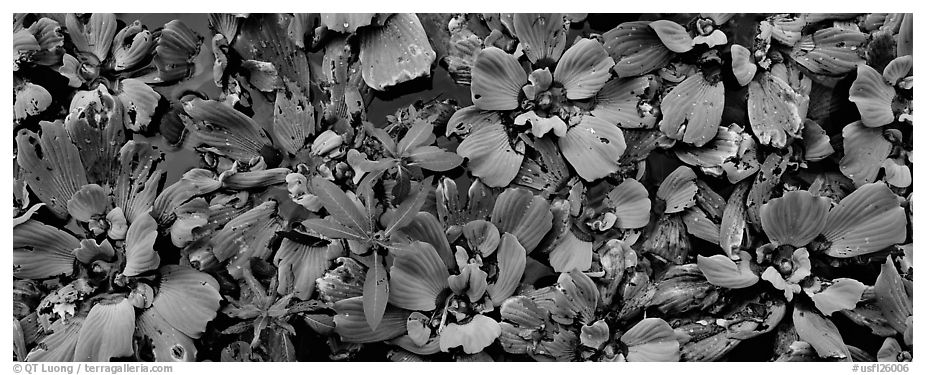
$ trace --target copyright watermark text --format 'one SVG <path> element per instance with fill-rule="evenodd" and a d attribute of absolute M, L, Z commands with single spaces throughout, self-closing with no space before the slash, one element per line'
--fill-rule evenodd
<path fill-rule="evenodd" d="M 137 373 L 172 373 L 174 368 L 170 365 L 153 365 L 133 363 L 127 363 L 106 365 L 96 364 L 58 364 L 36 363 L 14 363 L 12 369 L 14 374 L 58 374 L 77 375 L 82 373 L 87 374 L 108 374 Z"/>
<path fill-rule="evenodd" d="M 909 363 L 874 363 L 872 364 L 852 364 L 852 373 L 890 373 L 909 372 Z"/>

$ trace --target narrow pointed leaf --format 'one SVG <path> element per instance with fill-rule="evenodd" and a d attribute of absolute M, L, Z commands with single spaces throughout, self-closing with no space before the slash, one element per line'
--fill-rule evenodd
<path fill-rule="evenodd" d="M 367 219 L 368 215 L 355 205 L 353 201 L 335 184 L 321 177 L 315 177 L 312 181 L 312 192 L 319 197 L 327 211 L 334 217 L 336 221 L 357 233 L 365 233 L 372 230 L 371 224 Z"/>
<path fill-rule="evenodd" d="M 363 308 L 365 318 L 371 329 L 376 330 L 383 318 L 389 297 L 389 282 L 386 267 L 378 253 L 374 252 L 370 269 L 367 272 L 363 290 Z"/>
<path fill-rule="evenodd" d="M 386 235 L 390 235 L 410 222 L 418 213 L 428 197 L 428 191 L 433 188 L 431 184 L 432 177 L 428 177 L 420 182 L 418 191 L 414 195 L 405 199 L 396 210 L 389 215 L 389 222 L 384 231 Z"/>

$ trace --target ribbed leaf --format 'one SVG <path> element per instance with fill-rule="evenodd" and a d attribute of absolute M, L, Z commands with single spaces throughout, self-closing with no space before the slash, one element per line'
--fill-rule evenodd
<path fill-rule="evenodd" d="M 91 310 L 81 326 L 74 355 L 74 361 L 107 362 L 113 358 L 128 357 L 134 353 L 132 342 L 132 337 L 135 330 L 135 309 L 129 299 L 123 299 L 119 302 L 114 304 L 97 303 Z"/>
<path fill-rule="evenodd" d="M 694 172 L 688 166 L 680 166 L 667 176 L 660 185 L 655 195 L 666 202 L 665 213 L 675 213 L 680 212 L 687 208 L 692 207 L 695 203 L 695 196 L 698 190 L 695 180 L 697 177 Z"/>
<path fill-rule="evenodd" d="M 36 347 L 26 356 L 25 360 L 31 362 L 70 362 L 74 361 L 74 355 L 84 317 L 72 317 L 65 322 L 64 320 L 58 320 L 51 324 L 47 331 L 48 335 L 41 339 Z"/>
<path fill-rule="evenodd" d="M 720 226 L 714 221 L 707 217 L 706 213 L 700 207 L 696 206 L 684 211 L 682 216 L 687 232 L 691 235 L 712 243 L 719 245 L 720 241 Z"/>
<path fill-rule="evenodd" d="M 838 311 L 845 310 L 851 310 L 855 308 L 857 303 L 861 301 L 863 293 L 867 287 L 859 281 L 848 278 L 833 279 L 833 284 L 827 287 L 824 291 L 812 295 L 811 297 L 815 307 L 825 315 L 829 316 Z"/>
<path fill-rule="evenodd" d="M 560 307 L 566 307 L 575 314 L 573 318 L 580 323 L 585 324 L 590 324 L 596 315 L 594 314 L 599 297 L 599 293 L 595 284 L 589 276 L 577 269 L 574 269 L 560 274 L 557 283 L 561 291 L 567 306 L 557 306 Z"/>
<path fill-rule="evenodd" d="M 663 43 L 655 31 L 649 27 L 649 21 L 634 21 L 623 23 L 603 34 L 604 46 L 615 62 L 614 70 L 620 78 L 636 76 L 648 73 L 667 65 L 674 55 Z"/>
<path fill-rule="evenodd" d="M 445 135 L 449 137 L 454 134 L 462 136 L 466 136 L 472 131 L 479 130 L 483 125 L 501 123 L 501 118 L 499 112 L 495 111 L 485 111 L 481 110 L 475 106 L 472 105 L 458 110 L 451 116 L 446 125 Z"/>
<path fill-rule="evenodd" d="M 457 148 L 457 154 L 468 159 L 467 167 L 474 176 L 478 177 L 487 185 L 493 187 L 505 187 L 514 179 L 518 172 L 524 157 L 523 153 L 512 148 L 507 134 L 504 127 L 501 123 L 486 123 L 485 125 L 473 130 Z"/>
<path fill-rule="evenodd" d="M 125 127 L 134 131 L 147 130 L 155 111 L 161 96 L 151 87 L 137 79 L 126 79 L 119 81 L 116 97 L 122 102 L 125 113 Z"/>
<path fill-rule="evenodd" d="M 231 46 L 246 60 L 252 60 L 273 62 L 284 82 L 288 81 L 293 83 L 306 93 L 312 80 L 307 55 L 290 40 L 288 32 L 290 20 L 297 17 L 291 16 L 287 13 L 263 13 L 261 14 L 251 14 L 241 23 L 238 37 L 233 40 L 231 36 L 226 35 L 229 41 L 234 41 Z"/>
<path fill-rule="evenodd" d="M 203 42 L 203 37 L 199 35 L 192 29 L 180 20 L 173 20 L 164 25 L 157 40 L 154 63 L 159 75 L 152 82 L 157 83 L 168 83 L 191 77 L 196 70 L 195 61 Z"/>
<path fill-rule="evenodd" d="M 361 43 L 359 58 L 362 76 L 366 84 L 373 89 L 381 91 L 397 84 L 430 74 L 431 66 L 437 56 L 430 44 L 420 21 L 415 13 L 398 13 L 388 18 L 382 27 L 374 26 L 365 28 L 360 31 Z"/>
<path fill-rule="evenodd" d="M 196 361 L 197 349 L 194 343 L 193 339 L 178 330 L 172 326 L 154 309 L 147 309 L 137 319 L 137 328 L 136 337 L 146 340 L 150 340 L 151 349 L 153 353 L 155 361 L 164 362 L 191 362 Z"/>
<path fill-rule="evenodd" d="M 354 33 L 357 29 L 371 24 L 374 17 L 382 17 L 382 15 L 378 15 L 375 13 L 321 13 L 320 15 L 321 23 L 331 30 L 344 33 Z"/>
<path fill-rule="evenodd" d="M 775 246 L 790 245 L 796 247 L 803 247 L 817 237 L 826 225 L 826 219 L 830 206 L 830 200 L 822 197 L 817 197 L 806 191 L 799 190 L 784 193 L 782 197 L 771 200 L 760 208 L 760 215 L 762 228 Z"/>
<path fill-rule="evenodd" d="M 679 342 L 677 341 L 675 333 L 671 326 L 663 320 L 658 318 L 646 318 L 639 322 L 621 336 L 620 341 L 624 343 L 628 348 L 627 361 L 634 362 L 670 361 L 678 361 L 680 356 L 679 349 Z"/>
<path fill-rule="evenodd" d="M 849 360 L 849 351 L 841 336 L 839 331 L 835 325 L 828 319 L 820 315 L 801 304 L 797 304 L 794 309 L 792 318 L 796 332 L 801 340 L 809 343 L 820 357 L 826 359 Z"/>
<path fill-rule="evenodd" d="M 123 274 L 127 276 L 136 276 L 142 273 L 156 269 L 160 263 L 160 258 L 158 254 L 154 249 L 154 245 L 157 238 L 157 222 L 149 215 L 143 215 L 129 226 L 126 236 L 126 247 L 125 251 L 126 263 Z"/>
<path fill-rule="evenodd" d="M 18 153 L 16 159 L 23 172 L 24 178 L 30 188 L 42 202 L 46 203 L 48 208 L 59 218 L 67 218 L 67 202 L 81 187 L 87 184 L 85 173 L 77 148 L 71 141 L 64 127 L 59 123 L 44 122 L 40 122 L 41 130 L 41 136 L 29 130 L 23 129 L 18 132 L 16 139 Z"/>
<path fill-rule="evenodd" d="M 117 30 L 117 22 L 115 14 L 109 13 L 94 13 L 85 21 L 81 20 L 74 14 L 68 14 L 66 18 L 66 28 L 71 41 L 78 51 L 93 54 L 99 61 L 103 61 L 108 57 L 113 40 Z"/>
<path fill-rule="evenodd" d="M 316 279 L 323 276 L 329 265 L 327 254 L 328 247 L 317 247 L 303 244 L 284 237 L 274 257 L 274 263 L 277 267 L 278 283 L 277 292 L 281 295 L 292 293 L 295 298 L 303 300 L 310 299 L 315 289 Z"/>
<path fill-rule="evenodd" d="M 750 82 L 748 86 L 748 115 L 750 123 L 760 143 L 766 145 L 771 145 L 778 148 L 784 148 L 791 139 L 800 135 L 802 120 L 798 108 L 797 95 L 787 82 L 771 74 L 764 73 L 757 79 Z"/>
<path fill-rule="evenodd" d="M 277 230 L 283 228 L 277 215 L 277 202 L 269 200 L 249 210 L 231 220 L 212 237 L 213 251 L 217 259 L 224 261 L 233 257 L 237 260 L 246 261 L 253 257 L 262 258 L 268 254 L 268 245 Z M 228 265 L 233 268 L 233 263 Z"/>
<path fill-rule="evenodd" d="M 86 173 L 88 182 L 98 184 L 102 186 L 112 186 L 114 181 L 118 179 L 120 149 L 127 140 L 125 124 L 131 127 L 132 116 L 139 117 L 125 111 L 134 111 L 132 107 L 121 104 L 119 100 L 111 95 L 105 85 L 101 84 L 95 90 L 85 91 L 78 91 L 70 102 L 68 115 L 65 119 L 64 125 L 71 139 L 79 150 L 81 162 L 87 169 Z"/>
<path fill-rule="evenodd" d="M 687 30 L 682 26 L 670 20 L 658 20 L 650 23 L 649 27 L 655 31 L 659 38 L 667 48 L 673 52 L 679 53 L 683 53 L 692 49 L 694 44 L 692 39 Z"/>
<path fill-rule="evenodd" d="M 583 325 L 581 328 L 581 332 L 580 339 L 582 344 L 587 347 L 598 348 L 610 339 L 610 332 L 607 323 L 603 320 L 599 320 L 591 325 Z"/>
<path fill-rule="evenodd" d="M 392 250 L 395 258 L 391 269 L 389 303 L 394 306 L 411 310 L 430 311 L 436 309 L 438 296 L 448 288 L 447 279 L 449 275 L 445 264 L 432 245 L 422 242 L 415 242 Z"/>
<path fill-rule="evenodd" d="M 488 292 L 495 306 L 500 306 L 515 290 L 519 284 L 524 272 L 526 264 L 526 252 L 515 237 L 511 233 L 506 233 L 502 235 L 496 254 L 498 265 L 498 275 L 496 281 L 488 286 Z"/>
<path fill-rule="evenodd" d="M 856 121 L 844 127 L 842 132 L 843 136 L 843 147 L 846 155 L 840 160 L 840 170 L 858 186 L 875 181 L 878 173 L 884 160 L 888 157 L 892 147 L 890 142 L 884 138 L 880 128 L 870 128 L 863 126 L 862 121 Z"/>
<path fill-rule="evenodd" d="M 698 267 L 710 283 L 719 287 L 735 289 L 750 287 L 759 281 L 759 277 L 753 273 L 750 267 L 750 257 L 747 253 L 743 253 L 739 264 L 735 263 L 732 259 L 724 255 L 714 255 L 710 257 L 705 257 L 698 254 L 697 263 Z"/>
<path fill-rule="evenodd" d="M 455 260 L 443 227 L 439 221 L 431 213 L 425 212 L 418 212 L 412 220 L 397 232 L 407 235 L 413 239 L 427 243 L 433 246 L 444 263 L 447 269 L 455 267 Z"/>
<path fill-rule="evenodd" d="M 540 329 L 546 320 L 547 311 L 542 309 L 529 297 L 521 295 L 517 295 L 507 299 L 503 302 L 500 308 L 501 319 L 514 324 L 523 329 Z"/>
<path fill-rule="evenodd" d="M 246 14 L 222 13 L 209 13 L 209 26 L 215 33 L 224 35 L 228 41 L 232 41 L 236 36 L 241 25 L 242 20 Z"/>
<path fill-rule="evenodd" d="M 522 50 L 529 60 L 536 65 L 551 65 L 561 58 L 566 45 L 566 30 L 563 20 L 563 15 L 558 13 L 514 13 L 513 18 L 513 34 L 517 36 Z"/>
<path fill-rule="evenodd" d="M 595 105 L 591 112 L 594 116 L 625 129 L 650 128 L 656 124 L 656 115 L 651 111 L 644 110 L 640 102 L 652 97 L 655 86 L 655 75 L 645 75 L 639 77 L 620 79 L 613 79 L 606 82 L 597 92 L 594 99 Z"/>
<path fill-rule="evenodd" d="M 887 84 L 892 85 L 897 85 L 903 79 L 911 74 L 913 66 L 913 60 L 912 55 L 902 55 L 894 59 L 884 68 L 883 77 Z"/>
<path fill-rule="evenodd" d="M 111 207 L 110 199 L 103 188 L 96 184 L 89 184 L 84 186 L 69 199 L 67 203 L 68 211 L 72 217 L 81 222 L 88 222 L 95 218 L 97 219 L 105 215 Z"/>
<path fill-rule="evenodd" d="M 119 151 L 119 159 L 120 167 L 113 190 L 115 206 L 123 208 L 127 221 L 132 222 L 142 215 L 150 215 L 159 220 L 163 220 L 169 215 L 182 203 L 196 195 L 204 194 L 216 190 L 218 186 L 205 185 L 188 181 L 183 188 L 176 187 L 174 193 L 180 194 L 160 194 L 164 197 L 160 207 L 153 206 L 158 197 L 161 181 L 168 174 L 164 171 L 162 162 L 165 155 L 148 143 L 129 140 Z M 194 169 L 184 174 L 184 178 L 192 179 L 195 174 Z M 175 202 L 167 198 L 176 198 Z"/>
<path fill-rule="evenodd" d="M 744 237 L 746 228 L 746 222 L 745 201 L 747 194 L 750 190 L 750 184 L 747 182 L 741 182 L 734 187 L 734 191 L 728 199 L 727 204 L 724 210 L 720 230 L 720 246 L 728 256 L 735 259 L 738 255 L 740 251 Z"/>
<path fill-rule="evenodd" d="M 656 223 L 647 235 L 641 249 L 645 252 L 650 252 L 676 264 L 683 264 L 687 263 L 688 254 L 691 249 L 691 244 L 681 215 L 675 215 L 667 214 L 658 216 Z"/>
<path fill-rule="evenodd" d="M 205 330 L 207 323 L 215 317 L 222 298 L 219 294 L 219 285 L 212 276 L 192 268 L 174 265 L 163 266 L 159 271 L 161 275 L 160 288 L 152 304 L 151 309 L 171 326 L 183 334 L 192 338 L 199 338 Z"/>
<path fill-rule="evenodd" d="M 841 200 L 839 204 L 829 212 L 822 234 L 831 244 L 827 250 L 825 254 L 836 257 L 851 257 L 870 253 L 882 250 L 891 245 L 901 243 L 906 239 L 907 218 L 903 208 L 899 206 L 897 198 L 883 182 L 871 183 L 861 187 Z"/>
<path fill-rule="evenodd" d="M 570 330 L 560 330 L 552 335 L 552 340 L 548 341 L 541 341 L 534 351 L 535 355 L 534 358 L 547 360 L 551 359 L 560 362 L 569 362 L 578 360 L 580 352 L 580 341 L 577 332 Z M 536 353 L 543 353 L 541 356 Z"/>
<path fill-rule="evenodd" d="M 270 145 L 270 141 L 266 134 L 256 122 L 223 102 L 208 100 L 196 99 L 184 103 L 185 111 L 194 121 L 188 129 L 190 133 L 188 142 L 193 145 L 202 144 L 215 149 L 217 153 L 239 161 L 246 162 L 261 155 L 263 148 Z"/>
<path fill-rule="evenodd" d="M 789 154 L 781 155 L 777 153 L 769 153 L 763 162 L 752 184 L 745 201 L 746 211 L 746 217 L 749 223 L 761 228 L 760 207 L 771 199 L 773 194 L 778 187 L 782 177 L 787 170 L 790 161 Z"/>
<path fill-rule="evenodd" d="M 651 202 L 645 186 L 633 178 L 623 180 L 620 184 L 611 190 L 608 194 L 605 203 L 614 210 L 614 213 L 617 217 L 616 227 L 624 229 L 642 228 L 648 224 L 650 219 Z"/>
<path fill-rule="evenodd" d="M 738 83 L 742 86 L 746 86 L 752 80 L 756 73 L 758 67 L 750 59 L 751 53 L 749 49 L 737 44 L 732 44 L 730 50 L 732 62 L 731 62 L 733 73 L 736 78 Z"/>
<path fill-rule="evenodd" d="M 479 53 L 472 71 L 473 76 L 471 89 L 473 102 L 476 108 L 483 110 L 510 110 L 519 107 L 518 98 L 522 87 L 528 82 L 527 75 L 518 63 L 515 57 L 495 47 L 488 47 Z"/>
<path fill-rule="evenodd" d="M 857 68 L 857 75 L 849 90 L 849 100 L 856 104 L 861 115 L 862 122 L 869 127 L 877 127 L 889 124 L 894 121 L 894 114 L 891 104 L 896 93 L 893 86 L 873 68 L 867 65 L 860 65 Z M 886 68 L 885 74 L 889 73 Z"/>
<path fill-rule="evenodd" d="M 567 98 L 571 100 L 578 100 L 590 98 L 596 94 L 610 77 L 610 70 L 614 65 L 614 61 L 600 43 L 592 39 L 580 39 L 568 49 L 559 62 L 553 75 L 555 81 L 563 85 Z"/>
<path fill-rule="evenodd" d="M 620 159 L 627 147 L 622 130 L 613 124 L 592 116 L 585 116 L 580 123 L 570 128 L 565 137 L 558 138 L 558 144 L 563 155 L 581 178 L 587 181 L 593 181 L 605 177 L 618 170 Z"/>
<path fill-rule="evenodd" d="M 80 248 L 74 249 L 73 253 L 76 259 L 82 263 L 87 264 L 92 264 L 94 261 L 99 260 L 109 261 L 113 259 L 115 252 L 110 242 L 104 239 L 101 243 L 97 243 L 96 240 L 90 239 L 85 239 L 80 241 Z"/>
<path fill-rule="evenodd" d="M 284 88 L 278 91 L 274 102 L 273 123 L 271 134 L 275 144 L 287 152 L 294 155 L 301 149 L 305 147 L 308 138 L 315 133 L 315 110 L 308 98 L 298 86 L 290 84 L 289 80 L 284 80 Z"/>
<path fill-rule="evenodd" d="M 813 73 L 827 75 L 841 75 L 849 72 L 858 65 L 864 62 L 861 56 L 861 48 L 867 39 L 868 34 L 846 28 L 830 27 L 816 31 L 812 34 L 804 35 L 797 44 L 790 54 L 793 59 Z"/>
<path fill-rule="evenodd" d="M 498 246 L 500 241 L 500 234 L 497 228 L 490 222 L 483 220 L 473 220 L 463 226 L 462 233 L 467 242 L 469 250 L 478 252 L 483 257 L 487 257 L 494 253 Z"/>
<path fill-rule="evenodd" d="M 55 227 L 44 224 L 36 220 L 29 220 L 13 228 L 13 274 L 15 278 L 32 279 L 42 279 L 59 275 L 69 275 L 73 273 L 75 256 L 72 251 L 81 247 L 79 240 L 71 235 Z"/>
<path fill-rule="evenodd" d="M 552 193 L 562 187 L 568 180 L 571 176 L 567 164 L 560 151 L 555 140 L 551 138 L 543 138 L 535 141 L 531 146 L 537 153 L 537 157 L 525 160 L 521 167 L 515 180 L 516 184 L 541 191 L 544 194 Z"/>
<path fill-rule="evenodd" d="M 553 268 L 555 272 L 567 272 L 575 269 L 585 271 L 591 267 L 592 257 L 592 243 L 578 239 L 570 229 L 565 235 L 550 253 L 549 258 L 550 264 Z"/>
<path fill-rule="evenodd" d="M 905 289 L 902 279 L 894 266 L 893 257 L 889 256 L 886 261 L 881 267 L 881 271 L 875 283 L 874 288 L 876 298 L 875 303 L 880 309 L 888 324 L 898 332 L 905 332 L 908 328 L 908 318 L 913 314 L 912 305 L 912 297 Z"/>
<path fill-rule="evenodd" d="M 482 299 L 486 292 L 488 287 L 487 280 L 487 273 L 479 268 L 478 264 L 471 263 L 465 264 L 459 264 L 461 273 L 449 276 L 447 280 L 451 290 L 456 294 L 461 296 L 464 295 L 468 298 L 470 302 L 474 303 Z M 458 255 L 465 257 L 465 253 L 458 251 Z"/>
<path fill-rule="evenodd" d="M 787 46 L 791 47 L 801 40 L 802 32 L 807 23 L 803 15 L 794 16 L 785 14 L 769 17 L 767 21 L 770 30 L 771 38 L 782 43 Z M 763 28 L 767 25 L 763 22 Z"/>
<path fill-rule="evenodd" d="M 491 214 L 492 222 L 501 232 L 513 234 L 528 253 L 533 251 L 551 228 L 553 216 L 547 200 L 540 196 L 535 196 L 525 189 L 509 188 L 498 196 Z"/>
<path fill-rule="evenodd" d="M 699 72 L 690 76 L 666 94 L 662 103 L 663 118 L 660 122 L 660 130 L 670 138 L 701 147 L 716 136 L 724 106 L 724 86 L 722 81 L 712 82 L 707 81 L 702 73 Z"/>
<path fill-rule="evenodd" d="M 835 152 L 830 142 L 830 138 L 821 126 L 811 119 L 805 120 L 802 134 L 804 141 L 804 158 L 809 161 L 817 161 L 822 160 Z"/>
<path fill-rule="evenodd" d="M 387 307 L 380 323 L 375 330 L 370 327 L 364 316 L 362 297 L 354 297 L 334 302 L 334 309 L 337 313 L 334 319 L 336 332 L 344 342 L 359 343 L 370 343 L 394 338 L 407 333 L 407 319 L 410 314 L 407 310 Z"/>

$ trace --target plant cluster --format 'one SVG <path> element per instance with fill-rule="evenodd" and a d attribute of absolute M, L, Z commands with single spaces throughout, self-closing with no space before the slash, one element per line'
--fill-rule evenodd
<path fill-rule="evenodd" d="M 179 19 L 154 28 L 109 14 L 15 14 L 14 19 L 14 194 L 13 199 L 14 359 L 22 361 L 285 361 L 310 360 L 477 361 L 773 361 L 908 361 L 912 359 L 912 14 L 407 14 L 208 14 L 208 36 Z M 414 96 L 440 73 L 468 92 L 461 100 Z M 407 99 L 385 118 L 373 118 L 373 104 Z"/>

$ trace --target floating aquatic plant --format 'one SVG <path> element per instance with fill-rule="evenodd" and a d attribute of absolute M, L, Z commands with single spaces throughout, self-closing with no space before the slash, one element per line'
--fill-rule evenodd
<path fill-rule="evenodd" d="M 13 272 L 14 360 L 24 361 L 242 361 L 369 360 L 418 361 L 846 361 L 909 361 L 913 358 L 912 177 L 912 14 L 734 14 L 730 13 L 619 15 L 552 13 L 418 14 L 233 14 L 179 16 L 94 14 L 15 14 L 13 26 Z"/>

